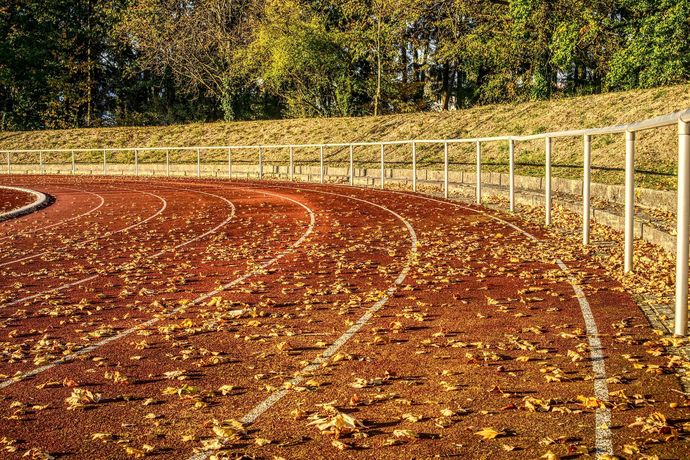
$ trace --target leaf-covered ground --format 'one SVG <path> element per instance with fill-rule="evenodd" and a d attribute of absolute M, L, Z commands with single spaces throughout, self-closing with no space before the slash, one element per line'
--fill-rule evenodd
<path fill-rule="evenodd" d="M 8 212 L 22 207 L 32 203 L 36 197 L 28 193 L 12 189 L 0 188 L 0 214 Z"/>
<path fill-rule="evenodd" d="M 687 455 L 690 407 L 673 371 L 689 363 L 666 352 L 675 340 L 652 329 L 624 286 L 635 287 L 626 279 L 617 279 L 573 240 L 560 243 L 538 225 L 457 204 L 405 193 L 275 183 L 166 181 L 26 177 L 13 180 L 56 196 L 56 204 L 38 213 L 0 225 L 0 447 L 7 458 L 254 458 L 424 458 L 442 455 L 464 458 L 574 458 L 605 454 L 608 438 L 614 454 L 624 458 L 681 458 Z M 583 318 L 581 301 L 572 283 L 582 288 L 599 332 L 595 337 Z M 601 340 L 606 377 L 598 376 L 591 359 L 593 338 Z M 651 291 L 665 296 L 670 282 L 659 275 L 647 276 Z M 608 390 L 595 398 L 596 380 Z M 565 273 L 555 262 L 558 258 L 569 267 Z"/>

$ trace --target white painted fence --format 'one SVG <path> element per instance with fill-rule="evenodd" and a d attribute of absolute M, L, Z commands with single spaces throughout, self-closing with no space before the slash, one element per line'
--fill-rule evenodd
<path fill-rule="evenodd" d="M 417 192 L 417 146 L 423 144 L 443 144 L 443 192 L 447 199 L 449 188 L 449 169 L 448 146 L 452 144 L 476 144 L 476 202 L 481 205 L 482 199 L 481 158 L 482 144 L 507 142 L 509 154 L 509 211 L 515 212 L 515 146 L 517 142 L 539 139 L 545 139 L 545 224 L 550 226 L 552 206 L 551 167 L 553 138 L 582 137 L 584 153 L 583 170 L 583 220 L 582 237 L 584 246 L 590 242 L 591 190 L 591 141 L 593 136 L 616 134 L 624 134 L 626 143 L 625 162 L 625 217 L 624 272 L 633 271 L 634 177 L 634 161 L 636 133 L 640 131 L 678 125 L 677 245 L 675 311 L 675 335 L 685 336 L 688 328 L 688 272 L 690 209 L 690 109 L 629 124 L 598 128 L 553 132 L 523 136 L 505 136 L 463 139 L 421 140 L 312 144 L 293 144 L 249 146 L 142 147 L 138 148 L 7 150 L 0 151 L 6 158 L 6 174 L 12 174 L 12 156 L 19 154 L 34 154 L 38 156 L 39 172 L 47 173 L 44 160 L 45 153 L 63 153 L 70 156 L 68 161 L 69 173 L 76 174 L 76 153 L 89 152 L 102 152 L 102 174 L 108 174 L 108 154 L 128 152 L 133 155 L 134 165 L 133 174 L 138 176 L 140 172 L 140 156 L 142 152 L 165 152 L 165 176 L 171 176 L 170 151 L 196 153 L 196 176 L 202 176 L 202 152 L 217 151 L 227 151 L 227 177 L 233 177 L 233 151 L 253 151 L 257 153 L 258 173 L 259 181 L 264 179 L 264 150 L 289 149 L 288 180 L 295 180 L 295 164 L 294 153 L 296 149 L 319 149 L 319 183 L 325 183 L 325 149 L 347 148 L 349 153 L 348 183 L 355 185 L 355 153 L 357 147 L 380 146 L 380 187 L 385 189 L 385 146 L 409 146 L 412 171 L 412 190 Z"/>

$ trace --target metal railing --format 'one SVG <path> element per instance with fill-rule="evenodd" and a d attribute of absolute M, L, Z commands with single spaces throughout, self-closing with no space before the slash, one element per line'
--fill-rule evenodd
<path fill-rule="evenodd" d="M 18 154 L 38 154 L 39 172 L 46 173 L 44 158 L 46 153 L 71 153 L 71 174 L 76 174 L 76 154 L 84 152 L 102 152 L 102 173 L 108 174 L 107 153 L 131 152 L 134 158 L 134 175 L 139 175 L 140 152 L 165 152 L 165 175 L 170 176 L 170 151 L 196 152 L 196 176 L 201 176 L 201 151 L 227 151 L 228 178 L 233 176 L 233 152 L 244 150 L 258 152 L 258 179 L 264 180 L 264 154 L 266 150 L 289 149 L 288 180 L 295 180 L 295 149 L 319 149 L 319 183 L 325 183 L 325 149 L 348 148 L 348 184 L 355 185 L 355 148 L 360 147 L 380 147 L 380 187 L 385 189 L 385 146 L 409 146 L 412 171 L 412 190 L 417 193 L 417 146 L 425 144 L 443 144 L 443 194 L 448 199 L 449 189 L 449 169 L 448 146 L 452 144 L 476 144 L 476 204 L 482 204 L 482 144 L 507 142 L 509 162 L 509 211 L 515 212 L 515 143 L 541 139 L 545 139 L 545 224 L 550 226 L 552 214 L 552 192 L 551 169 L 553 138 L 583 137 L 583 217 L 582 238 L 583 246 L 590 243 L 591 209 L 591 170 L 592 136 L 619 134 L 625 134 L 625 202 L 624 273 L 633 272 L 634 207 L 634 163 L 636 132 L 677 125 L 678 135 L 677 241 L 676 250 L 675 324 L 674 331 L 676 335 L 685 336 L 688 328 L 688 269 L 690 210 L 690 108 L 675 113 L 628 124 L 598 128 L 553 132 L 520 136 L 504 136 L 460 139 L 427 139 L 371 142 L 215 146 L 76 149 L 0 150 L 6 155 L 7 173 L 12 174 L 11 156 Z"/>

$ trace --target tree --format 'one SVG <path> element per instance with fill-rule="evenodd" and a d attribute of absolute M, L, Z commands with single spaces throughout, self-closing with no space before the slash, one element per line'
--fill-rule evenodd
<path fill-rule="evenodd" d="M 611 68 L 606 77 L 606 86 L 610 89 L 622 89 L 645 88 L 687 81 L 690 73 L 690 0 L 635 1 L 625 0 L 621 2 L 621 14 L 624 19 L 622 30 L 622 44 L 613 55 L 610 64 Z"/>
<path fill-rule="evenodd" d="M 193 95 L 211 96 L 219 101 L 226 120 L 234 119 L 241 99 L 238 94 L 244 84 L 237 79 L 241 65 L 237 60 L 238 52 L 248 45 L 251 32 L 262 9 L 262 3 L 258 0 L 201 0 L 186 2 L 175 0 L 133 0 L 119 28 L 121 37 L 133 46 L 138 56 L 139 65 L 160 75 L 170 72 L 177 80 L 179 89 Z"/>
<path fill-rule="evenodd" d="M 2 128 L 59 128 L 71 126 L 91 126 L 100 124 L 100 114 L 106 108 L 108 91 L 102 84 L 112 70 L 108 65 L 109 31 L 112 26 L 113 12 L 123 3 L 113 0 L 81 0 L 77 1 L 57 0 L 10 0 L 0 10 L 0 93 L 4 96 L 0 105 L 3 114 Z"/>
<path fill-rule="evenodd" d="M 335 116 L 453 109 L 486 103 L 507 102 L 655 86 L 690 80 L 690 0 L 164 0 L 5 0 L 0 6 L 0 129 L 33 129 L 305 116 Z"/>
<path fill-rule="evenodd" d="M 394 97 L 400 78 L 402 61 L 399 57 L 399 44 L 406 34 L 408 25 L 416 19 L 419 9 L 415 0 L 337 0 L 333 2 L 340 12 L 340 20 L 338 26 L 342 32 L 341 38 L 343 45 L 349 50 L 355 65 L 359 67 L 359 74 L 365 77 L 365 82 L 372 101 L 372 113 L 377 115 L 384 111 L 392 111 L 392 107 L 388 101 Z"/>
<path fill-rule="evenodd" d="M 326 18 L 305 2 L 297 0 L 267 0 L 265 8 L 265 14 L 256 28 L 252 41 L 243 54 L 245 67 L 244 72 L 247 81 L 281 100 L 287 108 L 286 114 L 290 116 L 345 116 L 353 114 L 353 94 L 356 90 L 350 64 L 350 57 L 345 49 L 338 42 L 338 34 L 327 27 Z"/>

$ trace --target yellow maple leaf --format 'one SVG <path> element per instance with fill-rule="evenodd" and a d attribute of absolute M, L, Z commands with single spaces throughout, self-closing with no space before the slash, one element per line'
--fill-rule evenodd
<path fill-rule="evenodd" d="M 505 435 L 506 433 L 502 431 L 498 431 L 492 428 L 483 428 L 483 429 L 475 433 L 476 435 L 480 436 L 485 440 L 490 440 Z"/>

